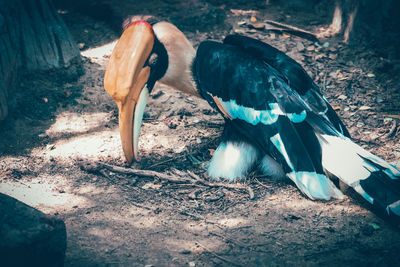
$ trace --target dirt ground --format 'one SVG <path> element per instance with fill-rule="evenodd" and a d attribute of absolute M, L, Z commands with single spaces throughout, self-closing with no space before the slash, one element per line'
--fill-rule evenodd
<path fill-rule="evenodd" d="M 81 161 L 127 167 L 122 152 L 119 136 L 117 107 L 103 89 L 103 77 L 107 61 L 118 35 L 106 20 L 67 9 L 59 10 L 81 49 L 85 74 L 76 81 L 67 81 L 55 73 L 38 74 L 23 78 L 17 107 L 0 126 L 0 192 L 6 193 L 46 213 L 55 215 L 66 222 L 68 238 L 65 266 L 250 266 L 313 265 L 336 266 L 398 266 L 400 259 L 400 229 L 374 214 L 366 203 L 349 190 L 344 200 L 323 202 L 308 200 L 290 183 L 272 181 L 255 171 L 242 183 L 249 186 L 254 193 L 254 197 L 245 189 L 214 186 L 187 182 L 177 183 L 154 177 L 138 177 L 100 167 L 90 171 L 80 168 Z M 378 56 L 366 46 L 350 48 L 342 43 L 340 37 L 328 38 L 320 45 L 294 35 L 274 33 L 249 28 L 251 14 L 259 21 L 270 19 L 291 24 L 316 33 L 325 30 L 331 18 L 323 14 L 305 14 L 272 6 L 238 4 L 184 6 L 176 1 L 109 1 L 119 16 L 132 14 L 152 14 L 180 25 L 194 45 L 206 39 L 220 39 L 229 32 L 238 32 L 264 40 L 287 53 L 302 64 L 319 85 L 340 115 L 358 144 L 392 162 L 400 162 L 400 136 L 398 124 L 392 115 L 400 114 L 400 94 L 398 80 L 379 66 L 391 59 Z M 207 163 L 218 144 L 224 121 L 205 101 L 189 97 L 162 86 L 156 86 L 146 109 L 139 145 L 141 161 L 133 163 L 132 168 L 156 171 L 174 175 L 174 169 L 203 176 Z M 180 17 L 182 7 L 189 10 Z M 256 9 L 258 13 L 242 12 Z M 202 16 L 190 12 L 196 9 Z"/>

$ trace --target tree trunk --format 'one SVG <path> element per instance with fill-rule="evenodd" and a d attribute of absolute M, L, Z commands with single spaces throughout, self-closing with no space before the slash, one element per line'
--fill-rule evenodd
<path fill-rule="evenodd" d="M 75 61 L 80 62 L 80 55 L 79 50 L 71 37 L 65 24 L 57 13 L 50 0 L 0 0 L 0 106 L 0 121 L 4 119 L 7 115 L 9 105 L 15 93 L 17 79 L 23 73 L 35 71 L 43 71 L 52 69 L 67 68 L 71 66 Z"/>
<path fill-rule="evenodd" d="M 342 33 L 344 42 L 353 45 L 358 45 L 361 39 L 369 44 L 374 50 L 379 50 L 382 56 L 399 59 L 400 55 L 400 1 L 394 0 L 381 1 L 371 0 L 335 0 L 335 9 L 333 16 L 332 22 L 326 34 L 328 36 Z"/>

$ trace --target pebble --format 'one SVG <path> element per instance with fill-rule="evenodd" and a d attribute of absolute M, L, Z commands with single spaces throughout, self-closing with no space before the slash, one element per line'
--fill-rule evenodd
<path fill-rule="evenodd" d="M 302 51 L 306 48 L 305 47 L 302 42 L 297 42 L 296 46 L 298 51 Z"/>

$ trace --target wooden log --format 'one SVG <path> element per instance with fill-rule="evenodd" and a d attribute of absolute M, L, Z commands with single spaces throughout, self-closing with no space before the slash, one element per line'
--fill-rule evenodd
<path fill-rule="evenodd" d="M 0 0 L 0 111 L 0 121 L 4 119 L 7 115 L 9 104 L 15 94 L 17 86 L 16 82 L 18 77 L 23 73 L 27 73 L 37 71 L 44 71 L 61 68 L 65 69 L 80 61 L 80 53 L 67 28 L 50 0 L 16 0 L 12 1 L 4 0 Z"/>

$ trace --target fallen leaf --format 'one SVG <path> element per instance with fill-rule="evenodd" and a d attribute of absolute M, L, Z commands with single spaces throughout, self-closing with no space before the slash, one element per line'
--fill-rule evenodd
<path fill-rule="evenodd" d="M 141 189 L 146 189 L 144 190 L 150 189 L 153 184 L 151 183 L 147 183 L 141 187 L 143 188 Z"/>
<path fill-rule="evenodd" d="M 346 100 L 347 98 L 347 96 L 345 95 L 342 95 L 338 96 L 338 99 L 342 100 Z"/>
<path fill-rule="evenodd" d="M 379 225 L 375 223 L 371 223 L 372 228 L 375 230 L 379 230 L 380 228 L 380 226 Z"/>
<path fill-rule="evenodd" d="M 326 42 L 322 45 L 324 48 L 328 48 L 330 44 L 328 43 L 330 42 Z"/>
<path fill-rule="evenodd" d="M 368 77 L 372 78 L 375 77 L 375 74 L 371 73 L 368 73 L 367 76 Z"/>
<path fill-rule="evenodd" d="M 357 106 L 355 105 L 350 105 L 350 108 L 353 110 L 357 108 Z"/>
<path fill-rule="evenodd" d="M 290 34 L 284 33 L 281 35 L 285 38 L 289 38 L 290 36 Z"/>
<path fill-rule="evenodd" d="M 267 199 L 270 200 L 274 200 L 278 199 L 278 196 L 274 195 L 271 196 Z"/>
<path fill-rule="evenodd" d="M 245 22 L 247 21 L 244 20 L 240 21 L 237 23 L 239 26 L 244 25 L 247 23 Z"/>
<path fill-rule="evenodd" d="M 313 45 L 311 45 L 307 47 L 308 52 L 309 51 L 311 51 L 315 50 L 315 46 Z"/>
<path fill-rule="evenodd" d="M 209 152 L 211 156 L 213 156 L 215 151 L 215 149 L 208 149 Z"/>
<path fill-rule="evenodd" d="M 48 103 L 48 98 L 44 97 L 41 99 L 46 103 Z"/>
<path fill-rule="evenodd" d="M 329 58 L 333 60 L 337 59 L 338 55 L 336 54 L 332 54 L 332 52 L 329 56 Z"/>
<path fill-rule="evenodd" d="M 253 16 L 251 16 L 250 21 L 252 22 L 256 22 L 257 20 L 257 18 Z"/>
<path fill-rule="evenodd" d="M 341 110 L 341 107 L 339 106 L 332 106 L 332 108 L 336 111 Z"/>
<path fill-rule="evenodd" d="M 400 119 L 400 115 L 394 114 L 387 114 L 389 115 L 384 115 L 387 117 L 396 119 Z"/>
<path fill-rule="evenodd" d="M 152 189 L 159 189 L 163 186 L 160 184 L 146 183 L 146 184 L 142 186 L 143 187 L 141 188 L 146 190 L 151 188 Z"/>
<path fill-rule="evenodd" d="M 54 150 L 56 148 L 55 144 L 50 144 L 46 146 L 46 149 L 49 150 Z"/>
<path fill-rule="evenodd" d="M 335 71 L 333 71 L 329 73 L 329 76 L 335 79 L 337 78 L 337 72 Z"/>
<path fill-rule="evenodd" d="M 297 42 L 296 46 L 298 51 L 302 51 L 306 48 L 305 47 L 302 42 Z"/>
<path fill-rule="evenodd" d="M 265 25 L 266 24 L 261 23 L 257 23 L 258 24 L 251 25 L 256 29 L 260 29 L 258 30 L 264 29 Z"/>
<path fill-rule="evenodd" d="M 233 14 L 237 16 L 240 15 L 248 15 L 250 14 L 254 16 L 254 15 L 259 13 L 259 11 L 253 10 L 246 10 L 234 9 L 230 9 L 230 10 Z"/>
<path fill-rule="evenodd" d="M 163 186 L 160 184 L 153 184 L 152 187 L 152 189 L 159 189 Z"/>
<path fill-rule="evenodd" d="M 234 32 L 239 34 L 243 34 L 246 32 L 243 30 L 239 29 L 235 29 Z"/>
<path fill-rule="evenodd" d="M 371 109 L 371 107 L 367 106 L 362 106 L 358 109 L 362 111 Z"/>

